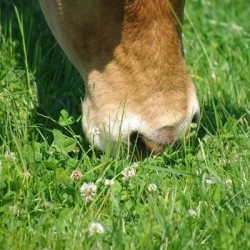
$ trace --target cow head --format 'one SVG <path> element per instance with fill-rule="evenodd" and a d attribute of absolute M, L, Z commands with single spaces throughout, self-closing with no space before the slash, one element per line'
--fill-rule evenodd
<path fill-rule="evenodd" d="M 181 35 L 181 25 L 183 14 L 184 0 L 112 0 L 108 1 L 96 0 L 40 0 L 41 5 L 51 29 L 62 48 L 79 71 L 85 81 L 86 95 L 82 104 L 83 114 L 82 125 L 87 138 L 95 144 L 97 148 L 105 149 L 108 141 L 114 144 L 118 139 L 127 143 L 134 142 L 154 153 L 162 152 L 166 147 L 176 141 L 180 136 L 188 131 L 189 125 L 199 112 L 199 107 L 194 87 L 188 74 L 183 55 Z"/>

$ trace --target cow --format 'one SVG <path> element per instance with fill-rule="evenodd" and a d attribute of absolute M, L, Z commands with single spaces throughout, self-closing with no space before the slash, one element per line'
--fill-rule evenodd
<path fill-rule="evenodd" d="M 137 143 L 139 147 L 155 154 L 163 152 L 166 147 L 175 143 L 183 135 L 189 131 L 190 123 L 196 119 L 199 113 L 199 106 L 194 86 L 188 72 L 184 58 L 181 27 L 183 19 L 184 0 L 70 0 L 40 0 L 40 4 L 48 24 L 54 36 L 70 60 L 77 69 L 84 80 L 86 93 L 82 105 L 82 126 L 88 140 L 93 142 L 98 149 L 105 150 L 108 143 L 115 144 L 119 139 L 126 144 Z"/>

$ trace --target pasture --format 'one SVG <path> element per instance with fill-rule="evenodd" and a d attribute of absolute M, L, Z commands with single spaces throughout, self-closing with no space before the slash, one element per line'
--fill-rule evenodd
<path fill-rule="evenodd" d="M 201 107 L 201 119 L 196 129 L 183 139 L 181 147 L 176 151 L 168 148 L 161 155 L 135 161 L 131 153 L 118 147 L 117 154 L 112 156 L 108 150 L 104 153 L 96 152 L 85 140 L 81 130 L 81 115 L 80 102 L 84 95 L 84 90 L 81 78 L 62 52 L 49 30 L 36 0 L 2 0 L 0 4 L 0 249 L 183 249 L 250 249 L 250 243 L 250 60 L 250 28 L 249 24 L 250 8 L 246 2 L 233 0 L 218 1 L 202 0 L 192 0 L 186 1 L 183 35 L 186 61 L 192 78 L 196 86 Z"/>

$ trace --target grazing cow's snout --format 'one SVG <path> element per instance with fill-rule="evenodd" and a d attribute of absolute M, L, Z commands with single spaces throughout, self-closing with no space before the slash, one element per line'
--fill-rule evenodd
<path fill-rule="evenodd" d="M 183 98 L 188 102 L 184 105 L 175 105 L 173 110 L 172 107 L 171 109 L 166 97 L 161 92 L 162 98 L 157 94 L 157 97 L 149 98 L 148 101 L 144 101 L 137 109 L 135 104 L 119 105 L 112 107 L 104 105 L 99 112 L 92 107 L 92 102 L 84 101 L 83 104 L 83 127 L 89 140 L 99 148 L 104 150 L 107 146 L 114 145 L 116 141 L 121 141 L 132 146 L 137 146 L 139 152 L 150 154 L 150 153 L 157 154 L 163 152 L 165 148 L 178 142 L 178 140 L 190 130 L 190 124 L 198 122 L 199 114 L 199 105 L 193 88 L 191 88 L 188 97 Z M 183 112 L 182 108 L 186 108 Z M 109 111 L 113 109 L 113 113 Z"/>
<path fill-rule="evenodd" d="M 87 138 L 98 148 L 103 150 L 109 145 L 115 145 L 118 140 L 128 144 L 135 144 L 153 153 L 161 153 L 165 147 L 172 144 L 189 130 L 189 124 L 198 117 L 199 107 L 194 87 L 186 68 L 183 53 L 181 33 L 181 25 L 183 17 L 184 0 L 111 0 L 107 1 L 99 0 L 92 1 L 88 0 L 39 0 L 49 26 L 63 49 L 84 79 L 86 92 L 82 105 L 83 114 L 82 125 Z"/>

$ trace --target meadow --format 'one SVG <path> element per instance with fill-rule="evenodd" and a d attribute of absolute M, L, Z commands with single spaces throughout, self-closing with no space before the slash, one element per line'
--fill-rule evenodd
<path fill-rule="evenodd" d="M 196 86 L 201 107 L 201 118 L 197 127 L 189 136 L 183 139 L 181 147 L 176 151 L 168 147 L 163 154 L 136 161 L 127 150 L 112 157 L 109 152 L 97 152 L 85 140 L 81 130 L 81 100 L 84 96 L 84 87 L 81 78 L 60 49 L 47 27 L 37 1 L 33 0 L 1 0 L 0 5 L 0 249 L 76 249 L 250 249 L 250 61 L 250 6 L 246 1 L 226 0 L 222 1 L 200 0 L 186 0 L 185 19 L 183 33 L 186 60 L 191 76 Z"/>

